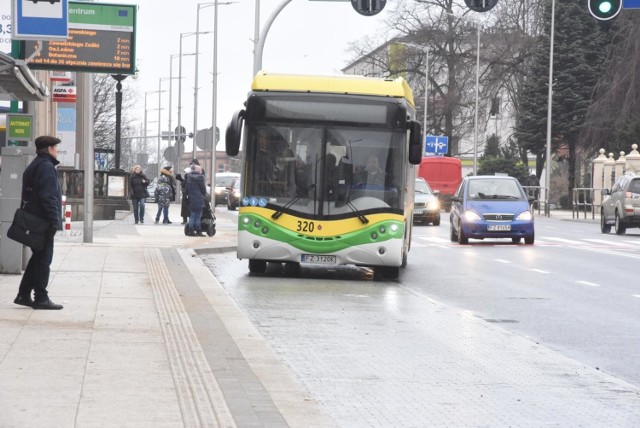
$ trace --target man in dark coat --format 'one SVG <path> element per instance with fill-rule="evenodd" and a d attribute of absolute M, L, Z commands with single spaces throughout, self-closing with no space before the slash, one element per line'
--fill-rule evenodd
<path fill-rule="evenodd" d="M 24 210 L 49 222 L 49 228 L 44 249 L 40 251 L 34 251 L 28 263 L 20 284 L 18 294 L 14 301 L 17 305 L 27 306 L 37 309 L 62 310 L 62 305 L 56 304 L 50 300 L 46 289 L 49 281 L 50 269 L 54 251 L 54 238 L 56 231 L 62 229 L 61 198 L 61 190 L 55 166 L 59 165 L 57 144 L 61 143 L 60 139 L 50 136 L 39 136 L 35 141 L 37 156 L 24 171 L 22 179 L 22 201 Z M 32 291 L 34 292 L 34 300 L 31 296 Z"/>

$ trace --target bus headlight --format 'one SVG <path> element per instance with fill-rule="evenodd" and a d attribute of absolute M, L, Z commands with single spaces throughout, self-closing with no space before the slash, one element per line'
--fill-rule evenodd
<path fill-rule="evenodd" d="M 392 233 L 396 233 L 397 232 L 399 228 L 397 224 L 391 224 L 390 226 L 390 230 Z"/>

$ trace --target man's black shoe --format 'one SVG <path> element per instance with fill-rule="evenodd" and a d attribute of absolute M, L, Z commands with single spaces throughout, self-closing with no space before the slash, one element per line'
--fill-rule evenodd
<path fill-rule="evenodd" d="M 15 299 L 14 302 L 16 304 L 33 308 L 34 302 L 30 297 L 26 297 L 18 295 Z"/>
<path fill-rule="evenodd" d="M 53 310 L 59 310 L 63 309 L 63 305 L 56 304 L 49 299 L 48 299 L 44 301 L 36 301 L 32 304 L 34 309 Z"/>

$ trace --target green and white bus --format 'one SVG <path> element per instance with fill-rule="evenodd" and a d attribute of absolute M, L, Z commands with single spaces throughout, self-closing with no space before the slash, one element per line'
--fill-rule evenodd
<path fill-rule="evenodd" d="M 273 74 L 262 72 L 255 77 L 244 109 L 236 112 L 226 131 L 226 152 L 231 156 L 242 155 L 242 199 L 239 207 L 238 234 L 238 258 L 248 260 L 251 273 L 264 273 L 267 263 L 285 263 L 285 268 L 294 274 L 302 264 L 331 265 L 354 265 L 372 267 L 378 277 L 397 279 L 400 267 L 406 265 L 411 240 L 415 170 L 415 165 L 420 164 L 423 149 L 421 125 L 416 121 L 412 91 L 404 79 L 380 79 L 357 76 L 339 76 L 333 77 Z"/>

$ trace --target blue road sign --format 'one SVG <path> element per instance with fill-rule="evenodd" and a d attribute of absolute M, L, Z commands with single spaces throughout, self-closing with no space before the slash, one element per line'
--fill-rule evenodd
<path fill-rule="evenodd" d="M 640 0 L 623 0 L 623 4 L 622 8 L 625 9 L 627 9 L 640 8 Z"/>
<path fill-rule="evenodd" d="M 68 0 L 12 0 L 12 5 L 13 9 L 12 16 L 12 38 L 16 40 L 66 40 L 68 37 Z"/>
<path fill-rule="evenodd" d="M 448 150 L 448 136 L 426 136 L 425 147 L 425 154 L 429 154 L 442 155 L 446 154 Z"/>

